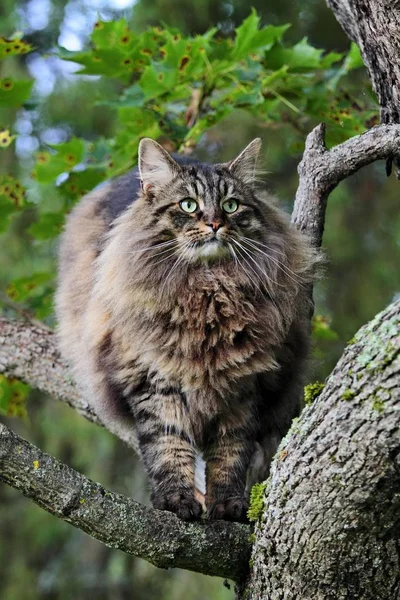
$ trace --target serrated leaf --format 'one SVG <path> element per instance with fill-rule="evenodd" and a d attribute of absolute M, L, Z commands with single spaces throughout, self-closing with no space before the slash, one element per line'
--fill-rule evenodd
<path fill-rule="evenodd" d="M 7 106 L 20 106 L 31 96 L 31 91 L 34 81 L 32 80 L 15 80 L 11 78 L 0 79 L 0 105 Z"/>
<path fill-rule="evenodd" d="M 307 70 L 320 68 L 322 64 L 322 50 L 315 48 L 308 43 L 307 38 L 303 38 L 300 42 L 291 47 L 284 47 L 278 44 L 266 52 L 265 57 L 265 61 L 267 68 L 274 70 L 280 69 L 283 65 L 287 65 L 290 70 Z"/>
<path fill-rule="evenodd" d="M 237 60 L 248 57 L 249 55 L 257 50 L 271 48 L 273 44 L 280 40 L 285 32 L 290 26 L 288 24 L 280 26 L 269 25 L 259 30 L 260 18 L 253 8 L 248 18 L 236 29 L 236 36 L 231 55 L 232 59 Z"/>

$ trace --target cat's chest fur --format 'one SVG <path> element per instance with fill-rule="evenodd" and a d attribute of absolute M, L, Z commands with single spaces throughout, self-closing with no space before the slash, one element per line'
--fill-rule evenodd
<path fill-rule="evenodd" d="M 140 292 L 131 300 L 136 304 L 132 333 L 136 330 L 134 342 L 140 355 L 141 364 L 158 373 L 159 377 L 179 385 L 184 392 L 211 390 L 223 393 L 229 390 L 237 380 L 251 374 L 276 368 L 274 349 L 282 340 L 281 318 L 278 310 L 273 307 L 269 298 L 260 293 L 240 285 L 234 278 L 220 269 L 211 270 L 206 269 L 190 272 L 184 284 L 177 289 L 172 299 L 163 303 L 162 301 L 152 302 L 151 295 Z"/>

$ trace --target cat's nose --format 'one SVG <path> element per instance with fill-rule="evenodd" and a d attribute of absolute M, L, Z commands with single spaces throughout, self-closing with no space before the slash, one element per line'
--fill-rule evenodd
<path fill-rule="evenodd" d="M 209 223 L 205 224 L 210 227 L 215 233 L 219 230 L 218 229 L 222 227 L 222 224 L 214 221 L 214 222 Z"/>

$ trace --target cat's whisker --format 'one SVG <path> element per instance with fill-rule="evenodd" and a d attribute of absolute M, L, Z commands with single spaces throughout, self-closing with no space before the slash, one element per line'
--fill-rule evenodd
<path fill-rule="evenodd" d="M 260 245 L 268 250 L 275 252 L 281 255 L 282 256 L 286 257 L 286 254 L 282 251 L 272 247 L 258 240 L 252 239 L 241 235 L 241 239 L 250 242 L 254 244 Z"/>
<path fill-rule="evenodd" d="M 185 258 L 184 251 L 194 244 L 191 242 L 184 242 L 183 244 L 179 244 L 179 248 L 173 254 L 181 253 L 175 261 L 171 268 L 168 272 L 166 276 L 165 280 L 160 292 L 160 296 L 162 296 L 165 288 L 169 282 L 174 272 L 179 265 Z M 161 260 L 166 260 L 165 258 Z"/>
<path fill-rule="evenodd" d="M 145 252 L 153 250 L 158 250 L 158 249 L 167 247 L 172 246 L 177 244 L 177 239 L 172 239 L 174 240 L 169 240 L 165 242 L 159 243 L 152 246 L 147 247 L 138 249 L 131 252 L 130 253 L 131 255 Z"/>
<path fill-rule="evenodd" d="M 237 255 L 231 243 L 229 242 L 227 242 L 228 246 L 233 257 L 235 262 L 236 267 L 238 267 L 238 260 Z"/>
<path fill-rule="evenodd" d="M 246 237 L 246 243 L 252 247 L 256 251 L 264 255 L 275 264 L 279 268 L 291 279 L 297 284 L 302 285 L 302 278 L 296 274 L 286 266 L 281 263 L 278 259 L 263 251 L 259 248 L 254 245 Z"/>
<path fill-rule="evenodd" d="M 253 256 L 250 252 L 249 249 L 247 249 L 241 244 L 236 240 L 233 240 L 242 250 L 250 259 L 256 266 L 258 270 L 257 274 L 260 280 L 265 286 L 265 281 L 261 278 L 261 274 L 265 277 L 269 285 L 276 285 L 276 282 L 266 273 L 264 269 L 261 269 L 259 263 L 255 260 Z"/>
<path fill-rule="evenodd" d="M 256 282 L 258 278 L 259 283 L 257 284 L 250 276 L 248 272 L 244 269 L 245 272 L 248 278 L 252 281 L 253 285 L 255 285 L 256 288 L 260 289 L 260 284 L 264 286 L 264 283 L 260 276 L 260 275 L 252 266 L 241 252 L 240 250 L 244 250 L 242 245 L 240 245 L 233 237 L 232 240 L 238 247 L 238 252 L 240 256 L 247 265 L 253 272 L 256 276 Z"/>

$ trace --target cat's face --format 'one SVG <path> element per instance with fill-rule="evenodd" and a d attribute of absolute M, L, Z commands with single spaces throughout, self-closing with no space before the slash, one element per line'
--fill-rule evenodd
<path fill-rule="evenodd" d="M 163 236 L 165 241 L 171 240 L 170 246 L 165 245 L 165 254 L 168 255 L 168 247 L 185 262 L 204 261 L 226 259 L 236 260 L 236 244 L 244 237 L 254 238 L 262 227 L 258 202 L 254 196 L 252 186 L 257 156 L 260 148 L 260 140 L 256 139 L 233 161 L 225 165 L 179 164 L 160 146 L 152 140 L 146 139 L 141 141 L 139 152 L 139 166 L 143 191 L 148 201 L 148 208 L 152 215 L 152 224 Z"/>

